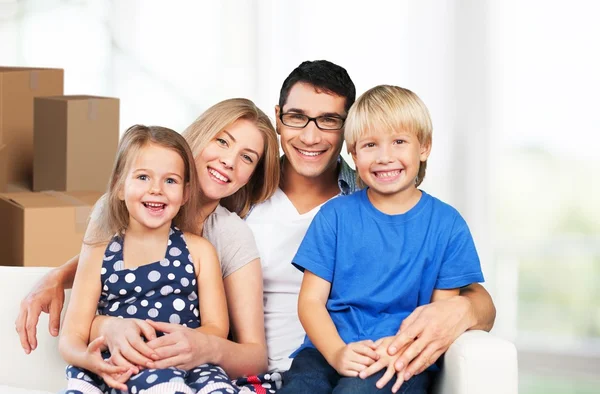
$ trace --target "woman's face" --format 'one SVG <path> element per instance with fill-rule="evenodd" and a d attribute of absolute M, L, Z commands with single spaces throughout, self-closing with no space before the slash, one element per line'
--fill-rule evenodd
<path fill-rule="evenodd" d="M 243 119 L 239 119 L 223 130 L 214 137 L 196 159 L 200 187 L 203 193 L 209 200 L 214 201 L 230 196 L 247 184 L 264 153 L 264 137 L 253 122 Z"/>

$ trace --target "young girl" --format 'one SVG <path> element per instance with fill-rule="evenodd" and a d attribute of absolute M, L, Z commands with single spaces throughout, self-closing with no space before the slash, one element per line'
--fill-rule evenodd
<path fill-rule="evenodd" d="M 229 328 L 226 302 L 220 267 L 214 247 L 206 240 L 196 235 L 198 220 L 196 203 L 200 200 L 197 174 L 193 155 L 184 138 L 170 129 L 137 125 L 128 129 L 121 140 L 107 195 L 103 198 L 91 237 L 86 238 L 59 344 L 60 351 L 67 362 L 68 393 L 108 393 L 112 387 L 133 393 L 194 393 L 202 388 L 204 393 L 219 389 L 232 389 L 227 376 L 219 366 L 207 364 L 188 370 L 173 367 L 162 369 L 142 369 L 118 366 L 111 362 L 102 335 L 89 343 L 91 326 L 96 314 L 178 324 L 225 339 Z"/>

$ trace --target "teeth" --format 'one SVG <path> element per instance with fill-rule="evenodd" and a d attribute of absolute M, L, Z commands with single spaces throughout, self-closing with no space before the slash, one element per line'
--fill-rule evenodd
<path fill-rule="evenodd" d="M 160 208 L 164 207 L 165 204 L 160 203 L 156 203 L 146 202 L 145 205 L 149 207 L 156 208 Z"/>
<path fill-rule="evenodd" d="M 216 178 L 224 182 L 228 182 L 230 180 L 219 173 L 219 172 L 213 169 L 208 169 L 209 173 L 213 175 Z"/>
<path fill-rule="evenodd" d="M 315 152 L 305 151 L 298 149 L 297 150 L 303 155 L 309 156 L 311 157 L 315 157 L 325 152 Z"/>
<path fill-rule="evenodd" d="M 400 174 L 400 170 L 396 170 L 394 171 L 380 172 L 376 172 L 376 176 L 380 178 L 385 178 L 392 177 L 396 176 Z"/>

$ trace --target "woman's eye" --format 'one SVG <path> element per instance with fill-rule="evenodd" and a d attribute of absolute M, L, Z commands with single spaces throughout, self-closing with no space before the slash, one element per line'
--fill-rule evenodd
<path fill-rule="evenodd" d="M 253 160 L 249 155 L 245 154 L 242 156 L 245 161 L 249 163 L 253 163 Z"/>
<path fill-rule="evenodd" d="M 219 143 L 221 145 L 226 146 L 228 145 L 226 140 L 221 138 L 216 138 L 217 143 Z"/>

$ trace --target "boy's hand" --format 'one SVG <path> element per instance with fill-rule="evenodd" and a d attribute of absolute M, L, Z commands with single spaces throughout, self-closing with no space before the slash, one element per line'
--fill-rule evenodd
<path fill-rule="evenodd" d="M 379 355 L 378 359 L 364 370 L 360 372 L 359 377 L 364 379 L 386 368 L 384 375 L 376 382 L 376 387 L 380 389 L 387 385 L 390 380 L 396 375 L 396 381 L 392 388 L 392 392 L 395 393 L 399 390 L 404 381 L 404 369 L 400 371 L 396 371 L 394 364 L 406 348 L 401 349 L 396 355 L 392 356 L 388 355 L 388 348 L 395 338 L 394 336 L 382 338 L 375 342 L 375 352 Z"/>
<path fill-rule="evenodd" d="M 340 375 L 350 377 L 357 377 L 360 372 L 378 360 L 379 356 L 375 351 L 375 343 L 370 340 L 361 341 L 350 343 L 338 350 L 335 354 L 331 364 Z"/>
<path fill-rule="evenodd" d="M 96 374 L 102 378 L 108 386 L 121 391 L 127 391 L 127 387 L 125 384 L 133 374 L 139 373 L 139 370 L 125 366 L 120 366 L 116 365 L 109 359 L 106 360 L 102 358 L 101 349 L 105 344 L 104 337 L 100 336 L 93 341 L 89 343 L 86 352 L 86 365 L 82 367 Z"/>

